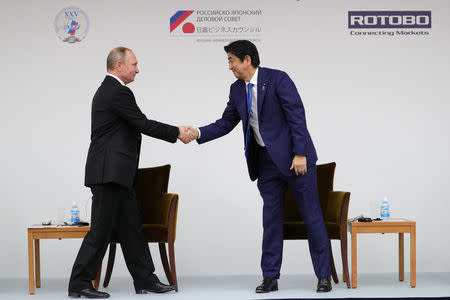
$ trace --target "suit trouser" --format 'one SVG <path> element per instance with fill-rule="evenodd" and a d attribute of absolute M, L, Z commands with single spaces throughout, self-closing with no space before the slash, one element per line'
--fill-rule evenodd
<path fill-rule="evenodd" d="M 134 281 L 135 288 L 144 288 L 157 280 L 157 276 L 153 274 L 155 270 L 149 250 L 148 243 L 144 237 L 141 223 L 138 211 L 134 190 L 115 184 L 106 184 L 94 185 L 91 189 L 93 197 L 91 216 L 91 228 L 85 237 L 83 241 L 74 264 L 69 284 L 69 291 L 74 290 L 83 289 L 91 285 L 91 281 L 95 279 L 98 270 L 101 264 L 113 232 L 116 232 L 118 236 L 127 267 Z"/>
<path fill-rule="evenodd" d="M 305 175 L 291 176 L 284 176 L 274 164 L 269 154 L 265 148 L 260 148 L 258 155 L 258 187 L 264 202 L 263 213 L 263 229 L 264 227 L 261 266 L 264 278 L 279 278 L 282 260 L 283 244 L 283 213 L 287 184 L 291 187 L 297 206 L 306 226 L 308 235 L 309 248 L 315 273 L 318 278 L 322 278 L 331 275 L 329 241 L 318 197 L 316 173 L 316 168 L 315 163 L 309 164 Z"/>

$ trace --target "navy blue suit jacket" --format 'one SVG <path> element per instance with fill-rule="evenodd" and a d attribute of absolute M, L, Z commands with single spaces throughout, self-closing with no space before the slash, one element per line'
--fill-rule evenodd
<path fill-rule="evenodd" d="M 274 163 L 285 176 L 292 176 L 296 173 L 290 169 L 294 155 L 306 155 L 308 164 L 315 163 L 317 159 L 316 151 L 306 126 L 305 111 L 299 94 L 293 82 L 285 72 L 267 68 L 259 67 L 258 71 L 257 94 L 259 130 L 268 152 Z M 248 121 L 246 99 L 246 89 L 244 80 L 236 80 L 230 87 L 229 100 L 221 118 L 211 124 L 199 128 L 201 132 L 201 137 L 197 142 L 201 144 L 226 135 L 242 120 L 244 138 Z M 254 180 L 258 178 L 258 165 L 255 151 L 251 151 L 247 161 L 250 178 Z M 256 142 L 252 137 L 250 147 L 254 148 Z"/>

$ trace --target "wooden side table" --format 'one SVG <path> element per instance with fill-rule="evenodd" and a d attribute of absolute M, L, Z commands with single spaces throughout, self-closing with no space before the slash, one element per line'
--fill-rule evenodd
<path fill-rule="evenodd" d="M 410 233 L 410 280 L 411 287 L 416 287 L 416 223 L 417 222 L 401 218 L 390 218 L 382 221 L 368 222 L 349 221 L 348 225 L 348 230 L 351 234 L 352 270 L 352 288 L 357 288 L 357 234 L 366 233 L 399 233 L 399 280 L 404 281 L 404 233 Z"/>
<path fill-rule="evenodd" d="M 40 271 L 40 248 L 39 239 L 55 239 L 78 238 L 84 238 L 90 228 L 89 226 L 80 227 L 66 226 L 57 226 L 53 225 L 47 226 L 35 225 L 28 228 L 28 251 L 29 273 L 29 293 L 34 295 L 35 289 L 35 283 L 37 288 L 40 288 L 41 284 Z M 99 284 L 101 266 L 94 285 L 97 289 Z M 34 254 L 33 251 L 33 243 L 34 245 Z M 35 269 L 36 274 L 33 273 Z M 35 274 L 36 276 L 36 282 L 35 279 Z"/>

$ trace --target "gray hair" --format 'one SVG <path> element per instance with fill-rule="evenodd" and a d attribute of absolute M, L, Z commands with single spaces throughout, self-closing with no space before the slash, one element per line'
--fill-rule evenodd
<path fill-rule="evenodd" d="M 106 64 L 107 66 L 107 71 L 113 71 L 115 67 L 115 65 L 117 61 L 121 61 L 124 62 L 126 55 L 126 51 L 132 51 L 131 49 L 124 47 L 117 47 L 113 49 L 112 49 L 108 55 Z"/>

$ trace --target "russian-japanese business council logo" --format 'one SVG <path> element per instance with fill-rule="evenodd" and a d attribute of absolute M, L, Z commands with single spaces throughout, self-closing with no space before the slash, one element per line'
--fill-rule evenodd
<path fill-rule="evenodd" d="M 431 29 L 432 25 L 431 11 L 348 11 L 348 28 L 351 29 L 350 34 L 358 36 L 365 35 L 409 35 L 413 36 L 422 35 L 429 35 L 428 29 Z"/>
<path fill-rule="evenodd" d="M 75 7 L 68 7 L 63 9 L 56 15 L 54 23 L 54 27 L 56 32 L 63 42 L 74 43 L 79 42 L 84 39 L 88 32 L 89 28 L 89 21 L 88 17 L 84 11 L 79 8 Z"/>
<path fill-rule="evenodd" d="M 173 33 L 176 29 L 181 30 L 182 33 L 187 34 L 191 34 L 195 32 L 195 28 L 194 24 L 190 22 L 186 22 L 186 21 L 190 15 L 194 13 L 194 10 L 180 10 L 175 13 L 170 19 L 170 33 Z M 179 26 L 183 24 L 181 27 Z"/>
<path fill-rule="evenodd" d="M 260 41 L 263 34 L 261 19 L 263 13 L 261 9 L 199 9 L 194 10 L 177 10 L 170 18 L 170 37 L 191 37 L 198 42 L 227 42 L 238 39 L 249 39 L 253 41 Z"/>

